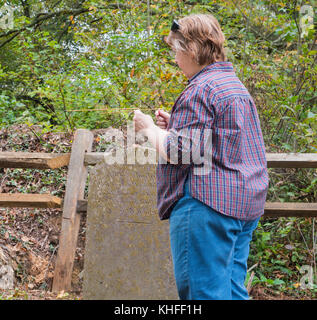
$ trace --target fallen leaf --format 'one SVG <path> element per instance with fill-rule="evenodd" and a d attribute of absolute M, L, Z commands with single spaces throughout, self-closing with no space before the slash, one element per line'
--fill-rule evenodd
<path fill-rule="evenodd" d="M 67 297 L 68 295 L 69 297 L 69 293 L 65 292 L 64 291 L 63 289 L 57 296 L 56 298 L 58 299 L 62 299 Z"/>

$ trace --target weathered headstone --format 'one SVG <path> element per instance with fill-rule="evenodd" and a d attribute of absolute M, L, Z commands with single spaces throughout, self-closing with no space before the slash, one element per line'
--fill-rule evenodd
<path fill-rule="evenodd" d="M 157 213 L 156 200 L 156 186 L 155 165 L 151 164 L 142 165 L 136 164 L 132 165 L 108 164 L 101 162 L 94 167 L 90 174 L 88 202 L 83 294 L 84 299 L 120 299 L 125 300 L 148 299 L 178 299 L 174 278 L 172 261 L 170 251 L 168 221 L 160 221 Z"/>

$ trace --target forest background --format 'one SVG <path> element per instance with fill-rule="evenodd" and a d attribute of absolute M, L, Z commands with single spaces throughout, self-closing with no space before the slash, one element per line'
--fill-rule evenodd
<path fill-rule="evenodd" d="M 156 0 L 125 1 L 121 0 L 47 0 L 43 1 L 27 0 L 0 1 L 0 6 L 0 128 L 5 129 L 20 125 L 25 125 L 48 152 L 57 149 L 43 138 L 47 133 L 58 132 L 72 133 L 76 128 L 99 129 L 111 127 L 122 128 L 133 116 L 133 109 L 138 108 L 154 117 L 154 111 L 160 108 L 170 111 L 176 98 L 185 87 L 186 80 L 178 68 L 164 40 L 169 31 L 172 20 L 193 13 L 211 13 L 219 20 L 225 35 L 228 60 L 232 62 L 238 76 L 248 89 L 255 100 L 261 122 L 267 152 L 297 153 L 317 153 L 317 66 L 316 1 L 284 0 L 204 0 L 200 1 Z M 315 218 L 261 219 L 251 247 L 247 283 L 252 287 L 258 287 L 277 296 L 282 294 L 299 299 L 315 298 L 317 293 L 317 272 L 316 268 L 317 236 Z M 270 186 L 267 200 L 285 202 L 317 202 L 317 169 L 270 169 Z M 48 184 L 58 186 L 57 195 L 63 194 L 65 178 L 58 172 L 32 189 L 32 183 L 17 185 L 24 192 L 45 191 Z M 2 172 L 6 177 L 3 188 L 13 192 L 17 188 L 16 179 L 26 179 L 31 172 L 8 169 Z M 10 142 L 11 137 L 7 136 L 6 144 L 13 151 L 27 150 L 28 146 Z M 4 222 L 0 223 L 0 237 L 5 235 L 6 229 Z M 96 141 L 102 146 L 102 136 Z"/>

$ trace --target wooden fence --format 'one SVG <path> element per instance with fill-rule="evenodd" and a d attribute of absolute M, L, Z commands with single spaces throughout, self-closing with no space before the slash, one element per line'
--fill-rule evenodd
<path fill-rule="evenodd" d="M 87 211 L 87 200 L 84 199 L 84 194 L 87 177 L 87 166 L 92 166 L 104 159 L 104 153 L 95 153 L 91 152 L 93 140 L 93 135 L 89 130 L 79 129 L 75 133 L 71 153 L 60 154 L 44 153 L 8 152 L 0 152 L 0 168 L 22 168 L 53 169 L 68 166 L 66 189 L 64 199 L 48 194 L 8 194 L 0 193 L 0 207 L 50 208 L 63 208 L 62 223 L 59 242 L 59 247 L 55 267 L 52 291 L 57 292 L 64 290 L 67 291 L 71 289 L 71 278 L 74 261 L 80 222 L 80 214 Z M 317 217 L 317 203 L 289 203 L 267 202 L 265 206 L 265 211 L 264 215 L 268 217 Z M 268 168 L 317 168 L 317 154 L 287 154 L 267 153 L 267 164 Z"/>

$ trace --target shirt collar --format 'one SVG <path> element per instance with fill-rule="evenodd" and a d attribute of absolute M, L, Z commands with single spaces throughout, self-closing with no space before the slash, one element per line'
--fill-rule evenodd
<path fill-rule="evenodd" d="M 217 71 L 230 72 L 234 72 L 233 66 L 231 62 L 225 61 L 221 61 L 223 62 L 216 62 L 209 65 L 208 65 L 201 70 L 188 80 L 188 84 L 189 84 L 200 75 L 206 72 L 211 71 Z"/>

